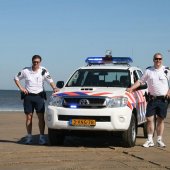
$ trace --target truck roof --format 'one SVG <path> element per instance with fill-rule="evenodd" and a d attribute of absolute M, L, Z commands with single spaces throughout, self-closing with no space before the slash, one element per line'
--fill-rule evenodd
<path fill-rule="evenodd" d="M 81 69 L 115 69 L 128 70 L 128 69 L 131 70 L 137 69 L 142 70 L 138 68 L 138 67 L 126 65 L 122 65 L 116 64 L 118 65 L 97 65 L 85 66 L 78 68 Z"/>

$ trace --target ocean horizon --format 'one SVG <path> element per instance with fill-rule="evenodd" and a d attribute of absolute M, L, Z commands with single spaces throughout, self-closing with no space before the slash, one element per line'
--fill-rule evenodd
<path fill-rule="evenodd" d="M 0 90 L 0 111 L 6 111 L 10 112 L 11 110 L 11 112 L 24 111 L 23 106 L 23 100 L 21 100 L 20 93 L 20 91 L 18 90 Z M 47 94 L 47 100 L 45 101 L 46 107 L 49 101 L 50 96 L 52 93 L 52 91 L 48 91 L 46 92 Z"/>

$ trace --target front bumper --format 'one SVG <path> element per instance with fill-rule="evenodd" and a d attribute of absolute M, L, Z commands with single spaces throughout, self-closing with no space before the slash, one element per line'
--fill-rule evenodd
<path fill-rule="evenodd" d="M 48 106 L 47 111 L 45 115 L 46 124 L 49 128 L 53 129 L 72 130 L 88 130 L 95 131 L 99 130 L 106 131 L 122 131 L 127 130 L 130 124 L 132 112 L 129 107 L 110 108 L 94 109 L 79 109 L 67 108 L 51 106 Z M 83 116 L 88 117 L 97 117 L 95 126 L 73 126 L 69 125 L 69 120 L 59 120 L 59 117 L 65 117 L 68 116 L 75 116 L 79 118 Z M 110 119 L 99 121 L 97 120 L 100 120 L 100 117 L 109 117 Z"/>

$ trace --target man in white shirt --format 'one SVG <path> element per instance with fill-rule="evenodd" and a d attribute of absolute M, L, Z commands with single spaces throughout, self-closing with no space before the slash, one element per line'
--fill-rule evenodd
<path fill-rule="evenodd" d="M 141 79 L 137 81 L 134 85 L 127 89 L 128 92 L 132 92 L 134 90 L 142 84 L 147 82 L 148 88 L 149 100 L 147 106 L 146 114 L 147 124 L 148 139 L 147 140 L 143 145 L 143 147 L 149 147 L 154 146 L 153 138 L 154 128 L 154 117 L 156 114 L 157 120 L 157 129 L 156 127 L 157 135 L 157 145 L 160 147 L 164 147 L 166 146 L 162 140 L 162 137 L 164 129 L 164 119 L 166 118 L 168 105 L 168 100 L 170 97 L 170 73 L 169 69 L 162 65 L 162 62 L 163 58 L 161 53 L 156 53 L 153 57 L 154 66 L 150 67 L 147 68 L 144 74 L 141 78 Z"/>
<path fill-rule="evenodd" d="M 46 99 L 46 95 L 44 91 L 44 81 L 48 82 L 52 88 L 54 92 L 57 92 L 58 90 L 56 87 L 54 82 L 51 77 L 49 73 L 45 68 L 40 66 L 41 60 L 41 56 L 35 54 L 32 58 L 32 65 L 31 67 L 27 67 L 25 68 L 15 76 L 14 80 L 16 84 L 20 90 L 22 95 L 22 99 L 24 99 L 24 110 L 26 117 L 26 124 L 27 134 L 25 143 L 27 144 L 31 144 L 32 142 L 32 123 L 33 113 L 35 109 L 39 120 L 39 124 L 38 122 L 40 132 L 39 143 L 40 145 L 46 144 L 46 140 L 44 135 L 45 127 L 44 113 L 45 111 L 45 104 L 44 100 Z M 25 87 L 23 87 L 19 81 L 23 79 L 25 79 Z"/>

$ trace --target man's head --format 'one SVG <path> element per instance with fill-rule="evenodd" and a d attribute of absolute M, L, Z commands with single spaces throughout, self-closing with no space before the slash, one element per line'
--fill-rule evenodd
<path fill-rule="evenodd" d="M 41 56 L 37 55 L 34 55 L 32 58 L 32 64 L 33 68 L 39 68 L 39 66 L 42 60 Z"/>
<path fill-rule="evenodd" d="M 161 53 L 155 53 L 153 57 L 154 66 L 157 68 L 161 67 L 162 65 L 162 63 L 163 57 Z"/>

